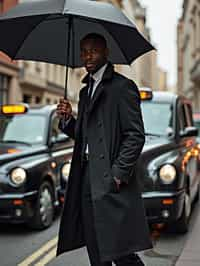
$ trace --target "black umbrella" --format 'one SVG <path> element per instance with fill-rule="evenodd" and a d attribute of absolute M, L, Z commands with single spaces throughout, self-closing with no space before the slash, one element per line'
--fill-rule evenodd
<path fill-rule="evenodd" d="M 139 33 L 134 24 L 117 8 L 110 4 L 100 2 L 85 0 L 47 0 L 39 1 L 25 2 L 18 5 L 2 16 L 0 18 L 0 33 L 2 37 L 0 41 L 0 49 L 13 59 L 18 59 L 39 61 L 63 65 L 66 65 L 65 99 L 67 96 L 67 88 L 68 66 L 73 68 L 82 66 L 80 59 L 80 40 L 87 34 L 93 32 L 101 34 L 106 38 L 110 52 L 109 60 L 114 64 L 131 64 L 137 57 L 155 48 Z"/>

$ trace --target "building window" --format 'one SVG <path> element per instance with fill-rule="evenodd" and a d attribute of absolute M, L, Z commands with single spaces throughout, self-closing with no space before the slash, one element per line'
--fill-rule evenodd
<path fill-rule="evenodd" d="M 46 100 L 46 104 L 50 104 L 51 102 L 51 101 L 48 97 Z"/>
<path fill-rule="evenodd" d="M 41 102 L 41 97 L 37 96 L 35 98 L 35 102 L 36 104 L 40 104 Z"/>
<path fill-rule="evenodd" d="M 23 97 L 23 102 L 26 103 L 31 103 L 32 97 L 32 96 L 28 94 L 24 94 Z"/>
<path fill-rule="evenodd" d="M 1 74 L 0 75 L 0 104 L 7 104 L 8 102 L 8 97 L 9 81 L 9 76 Z"/>

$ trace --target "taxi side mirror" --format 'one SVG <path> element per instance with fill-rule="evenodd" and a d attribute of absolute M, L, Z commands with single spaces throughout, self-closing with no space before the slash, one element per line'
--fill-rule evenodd
<path fill-rule="evenodd" d="M 183 137 L 193 137 L 198 136 L 198 129 L 197 128 L 192 126 L 193 127 L 187 127 L 183 130 L 180 131 L 180 136 Z"/>
<path fill-rule="evenodd" d="M 69 139 L 69 137 L 64 134 L 60 134 L 56 136 L 51 136 L 51 140 L 50 138 L 51 145 L 54 145 L 55 144 L 67 142 Z"/>

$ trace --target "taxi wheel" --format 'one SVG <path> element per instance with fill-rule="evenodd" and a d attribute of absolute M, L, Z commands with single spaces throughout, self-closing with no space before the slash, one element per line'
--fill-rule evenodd
<path fill-rule="evenodd" d="M 185 198 L 183 210 L 181 216 L 176 223 L 176 232 L 179 233 L 186 233 L 188 231 L 189 227 L 189 220 L 191 212 L 191 201 L 190 196 L 188 192 L 185 193 Z"/>
<path fill-rule="evenodd" d="M 32 228 L 37 229 L 44 229 L 48 227 L 52 224 L 54 216 L 54 212 L 53 195 L 53 191 L 52 187 L 49 182 L 44 182 L 40 187 L 38 194 L 37 202 L 34 215 L 31 220 L 29 224 Z"/>

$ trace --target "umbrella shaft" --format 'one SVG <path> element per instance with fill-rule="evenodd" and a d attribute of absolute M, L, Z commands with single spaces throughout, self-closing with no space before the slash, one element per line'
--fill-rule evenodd
<path fill-rule="evenodd" d="M 68 66 L 69 64 L 69 59 L 70 51 L 71 35 L 72 22 L 72 18 L 70 15 L 69 17 L 68 24 L 67 39 L 67 50 L 66 65 L 66 69 L 65 84 L 64 95 L 64 99 L 67 99 L 67 90 L 68 78 L 69 70 L 68 72 L 69 68 Z"/>

